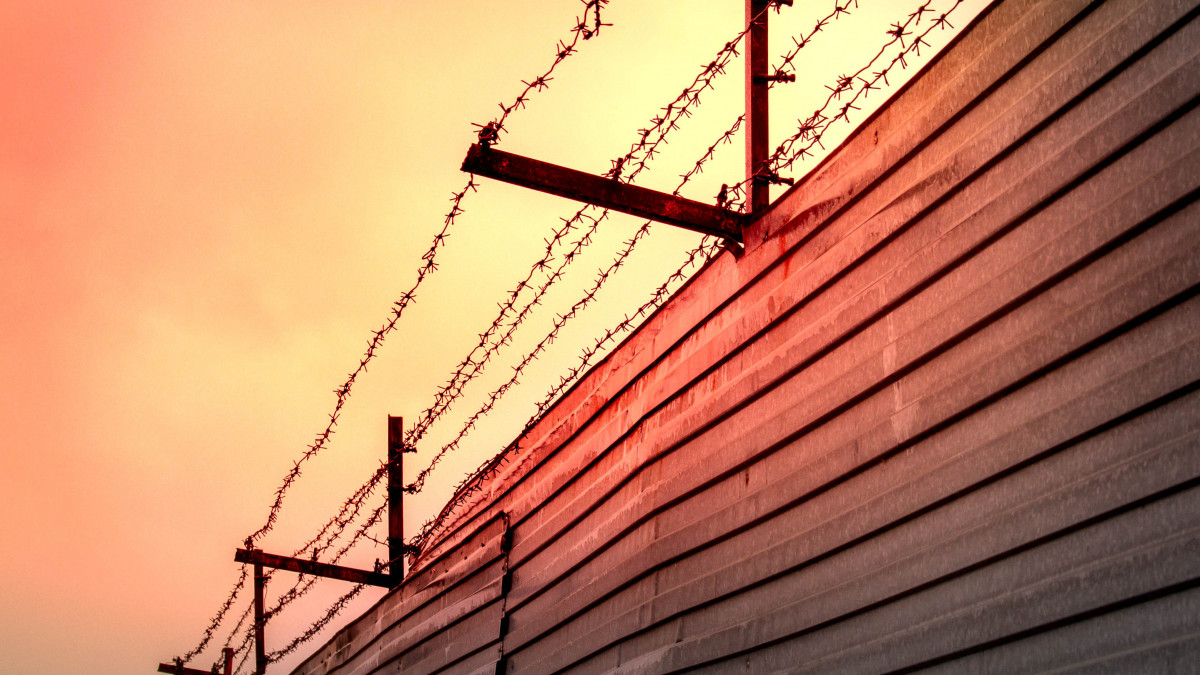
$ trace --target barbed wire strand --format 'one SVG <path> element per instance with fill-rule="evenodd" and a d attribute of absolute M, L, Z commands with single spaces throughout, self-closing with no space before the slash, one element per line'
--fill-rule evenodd
<path fill-rule="evenodd" d="M 341 386 L 334 390 L 337 397 L 329 423 L 289 471 L 281 487 L 276 490 L 276 497 L 269 512 L 267 522 L 248 537 L 248 544 L 252 545 L 273 528 L 282 504 L 283 497 L 289 487 L 300 476 L 300 465 L 319 452 L 334 433 L 338 418 L 355 381 L 364 372 L 388 333 L 392 331 L 406 306 L 414 300 L 416 291 L 426 277 L 438 268 L 435 259 L 438 249 L 444 245 L 456 217 L 462 213 L 461 203 L 467 193 L 477 191 L 473 173 L 464 188 L 451 196 L 452 207 L 445 217 L 441 231 L 435 235 L 430 249 L 422 255 L 423 264 L 418 268 L 417 279 L 412 288 L 395 303 L 387 321 L 373 333 L 366 350 L 359 363 Z M 516 110 L 524 107 L 532 92 L 544 90 L 551 79 L 550 75 L 561 62 L 576 51 L 575 46 L 580 39 L 589 39 L 605 25 L 600 19 L 600 8 L 610 0 L 582 0 L 585 7 L 583 18 L 577 17 L 575 26 L 570 30 L 574 37 L 570 44 L 560 42 L 557 56 L 546 72 L 531 83 L 522 81 L 526 86 L 510 106 L 501 104 L 503 114 L 495 123 L 498 131 L 503 131 L 503 122 Z M 593 13 L 593 24 L 589 28 L 588 11 Z"/>
<path fill-rule="evenodd" d="M 711 86 L 716 76 L 724 73 L 724 68 L 733 57 L 738 55 L 737 46 L 770 5 L 757 15 L 751 18 L 746 27 L 720 49 L 715 57 L 674 101 L 664 108 L 665 114 L 654 118 L 649 128 L 639 130 L 639 138 L 624 157 L 614 161 L 608 177 L 620 178 L 627 161 L 640 151 L 644 155 L 626 177 L 630 181 L 648 167 L 648 162 L 670 131 L 678 128 L 678 120 L 685 116 L 690 117 L 692 107 L 699 104 L 699 95 Z M 591 302 L 609 277 L 620 268 L 642 239 L 649 233 L 651 224 L 647 221 L 639 228 L 610 265 L 600 270 L 591 288 L 564 314 L 556 317 L 552 329 L 514 369 L 513 377 L 489 394 L 484 405 L 470 417 L 455 437 L 438 452 L 429 466 L 420 476 L 421 482 L 441 458 L 456 448 L 477 423 L 511 387 L 519 383 L 518 379 L 524 368 L 555 340 L 561 328 Z M 681 176 L 682 180 L 673 193 L 677 195 L 691 178 L 702 170 L 703 164 L 712 158 L 718 146 L 731 143 L 745 118 L 741 115 L 701 156 L 687 173 Z M 428 521 L 410 543 L 419 547 L 427 538 L 431 525 Z M 656 132 L 657 136 L 652 142 L 649 137 Z"/>
<path fill-rule="evenodd" d="M 528 276 L 517 284 L 507 303 L 502 303 L 500 313 L 491 326 L 480 335 L 480 341 L 457 367 L 451 378 L 435 395 L 434 404 L 424 411 L 419 419 L 406 433 L 406 443 L 411 447 L 419 440 L 431 423 L 437 419 L 457 396 L 458 392 L 474 371 L 479 370 L 489 357 L 490 353 L 476 361 L 476 353 L 481 349 L 485 349 L 494 334 L 512 309 L 521 291 L 531 285 L 535 272 L 543 270 L 551 258 L 552 250 L 574 227 L 575 221 L 582 216 L 582 212 L 574 218 L 566 220 L 561 228 L 556 229 L 547 241 L 547 250 L 543 259 L 533 265 Z M 610 0 L 581 0 L 585 6 L 583 16 L 577 17 L 571 42 L 560 41 L 557 46 L 556 58 L 545 72 L 529 81 L 521 80 L 527 87 L 508 105 L 500 104 L 502 114 L 486 124 L 474 124 L 479 130 L 480 142 L 488 146 L 498 142 L 502 133 L 506 132 L 505 122 L 514 111 L 523 107 L 532 93 L 544 90 L 552 79 L 551 75 L 560 63 L 577 50 L 579 40 L 587 40 L 600 33 L 602 27 L 611 25 L 602 21 L 600 11 Z"/>
<path fill-rule="evenodd" d="M 691 116 L 693 108 L 700 104 L 700 94 L 712 87 L 716 77 L 724 73 L 728 62 L 739 54 L 737 47 L 752 25 L 767 9 L 749 21 L 746 27 L 720 49 L 715 56 L 677 97 L 662 109 L 664 113 L 653 118 L 649 126 L 638 130 L 638 137 L 623 156 L 613 161 L 608 177 L 630 183 L 644 170 L 670 132 L 678 128 L 679 119 Z M 563 268 L 571 262 L 582 246 L 577 245 L 565 257 L 564 263 L 555 270 L 500 339 L 493 341 L 482 357 L 476 359 L 476 350 L 483 347 L 512 307 L 518 295 L 532 277 L 533 271 L 510 292 L 510 298 L 488 330 L 483 333 L 479 344 L 457 367 L 451 379 L 435 396 L 435 405 L 426 410 L 408 437 L 409 444 L 415 444 L 434 421 L 448 410 L 451 403 L 462 395 L 464 384 L 475 377 L 494 353 L 506 343 L 529 309 L 536 305 L 551 283 L 560 278 Z M 448 452 L 455 448 L 466 432 L 460 432 L 459 436 L 441 449 L 410 487 L 419 492 L 429 473 Z M 547 255 L 534 264 L 534 269 L 544 267 L 549 261 L 553 246 L 560 238 L 559 233 L 573 226 L 591 205 L 578 211 L 547 243 Z M 578 241 L 586 243 L 609 212 L 606 208 Z M 516 381 L 514 379 L 489 396 L 489 404 L 493 404 Z M 601 270 L 599 286 L 610 272 L 620 267 L 628 252 L 607 271 Z M 472 415 L 465 428 L 467 433 L 485 412 Z M 632 240 L 632 247 L 647 233 L 644 225 Z M 697 173 L 700 167 L 713 153 L 711 148 L 692 171 Z M 729 142 L 736 128 L 717 142 Z M 594 290 L 585 296 L 584 306 L 594 297 Z M 623 170 L 631 164 L 633 169 L 622 175 Z M 518 373 L 528 362 L 528 358 L 518 368 Z M 548 342 L 544 340 L 538 346 L 543 349 Z M 574 307 L 567 319 L 578 310 Z"/>
<path fill-rule="evenodd" d="M 498 399 L 519 382 L 519 378 L 525 367 L 535 360 L 545 348 L 552 344 L 565 324 L 592 302 L 601 288 L 625 263 L 640 241 L 651 232 L 651 222 L 645 222 L 625 244 L 623 248 L 606 268 L 601 268 L 592 285 L 576 303 L 565 313 L 557 316 L 549 333 L 513 368 L 514 372 L 510 379 L 489 394 L 483 406 L 469 418 L 454 438 L 442 447 L 435 460 L 454 450 L 476 425 L 479 419 L 491 411 Z M 723 134 L 700 158 L 675 190 L 676 195 L 690 177 L 700 170 L 704 163 L 712 158 L 717 146 L 730 142 L 740 125 L 740 118 L 731 129 Z M 632 316 L 626 315 L 620 326 L 627 327 L 647 312 L 653 303 L 661 303 L 669 293 L 668 284 L 682 277 L 684 267 L 656 292 L 654 299 L 641 307 Z M 434 524 L 442 518 L 441 514 L 424 524 L 419 533 L 410 540 L 410 545 L 420 548 L 428 539 Z M 588 366 L 586 357 L 583 364 L 571 370 L 570 379 L 574 378 Z M 568 378 L 561 378 L 559 388 L 566 388 Z M 532 427 L 528 424 L 519 437 L 525 436 Z M 442 510 L 445 514 L 456 505 L 452 503 Z M 459 489 L 454 494 L 459 497 Z"/>

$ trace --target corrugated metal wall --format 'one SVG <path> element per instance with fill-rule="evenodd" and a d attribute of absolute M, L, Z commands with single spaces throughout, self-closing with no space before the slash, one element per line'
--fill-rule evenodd
<path fill-rule="evenodd" d="M 297 673 L 488 672 L 630 671 L 1001 672 L 1070 669 L 1128 672 L 1195 672 L 1200 665 L 1200 211 L 1195 202 L 1200 184 L 1200 12 L 1198 0 L 1003 0 L 749 232 L 746 254 L 718 258 L 566 397 L 535 430 L 525 450 L 450 524 L 415 577 L 338 635 Z"/>

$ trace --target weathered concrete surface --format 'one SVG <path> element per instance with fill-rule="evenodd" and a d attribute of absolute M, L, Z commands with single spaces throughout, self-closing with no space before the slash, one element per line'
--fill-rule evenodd
<path fill-rule="evenodd" d="M 1200 209 L 1200 0 L 1004 0 L 994 7 L 747 233 L 745 255 L 718 257 L 577 386 L 535 427 L 522 452 L 440 531 L 410 580 L 314 654 L 297 673 L 626 671 L 985 672 L 1060 668 L 1085 663 L 1118 671 L 1181 671 L 1200 663 Z"/>

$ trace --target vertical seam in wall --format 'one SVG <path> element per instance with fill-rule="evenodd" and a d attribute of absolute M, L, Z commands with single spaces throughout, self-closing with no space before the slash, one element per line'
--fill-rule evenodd
<path fill-rule="evenodd" d="M 509 620 L 507 606 L 507 597 L 512 585 L 512 579 L 510 565 L 510 554 L 512 547 L 512 538 L 511 523 L 509 515 L 506 511 L 501 511 L 499 515 L 504 524 L 501 542 L 502 562 L 501 593 L 501 610 L 498 631 L 499 638 L 498 653 L 498 658 L 495 671 L 497 675 L 503 675 L 507 669 L 504 639 L 508 631 Z"/>

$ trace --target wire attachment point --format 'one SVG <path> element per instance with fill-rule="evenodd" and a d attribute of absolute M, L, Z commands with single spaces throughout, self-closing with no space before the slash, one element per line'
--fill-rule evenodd
<path fill-rule="evenodd" d="M 779 176 L 778 174 L 767 170 L 762 170 L 754 176 L 754 181 L 759 184 L 778 185 L 786 185 L 790 186 L 794 185 L 794 179 Z"/>
<path fill-rule="evenodd" d="M 753 79 L 754 83 L 758 84 L 777 83 L 793 83 L 797 80 L 795 74 L 778 71 L 769 75 L 755 75 Z"/>
<path fill-rule="evenodd" d="M 501 130 L 500 124 L 495 121 L 489 121 L 486 125 L 472 124 L 479 128 L 478 134 L 478 141 L 480 145 L 486 148 L 491 146 L 499 141 L 499 134 Z"/>

